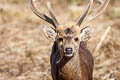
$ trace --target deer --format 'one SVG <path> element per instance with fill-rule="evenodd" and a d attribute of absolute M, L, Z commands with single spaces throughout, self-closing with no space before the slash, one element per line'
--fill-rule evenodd
<path fill-rule="evenodd" d="M 50 3 L 47 4 L 48 10 L 50 16 L 48 16 L 45 14 L 38 11 L 35 6 L 33 0 L 30 0 L 30 3 L 32 11 L 41 19 L 47 22 L 53 26 L 44 26 L 43 29 L 45 35 L 49 41 L 53 42 L 53 44 L 50 59 L 51 71 L 52 79 L 55 80 L 93 80 L 94 61 L 92 54 L 89 50 L 87 46 L 87 42 L 92 36 L 93 32 L 93 28 L 90 26 L 85 26 L 85 27 L 81 29 L 81 26 L 91 21 L 104 12 L 104 11 L 108 5 L 110 1 L 111 0 L 104 0 L 99 7 L 93 10 L 92 11 L 93 0 L 89 0 L 87 7 L 83 13 L 80 17 L 77 23 L 73 25 L 69 26 L 64 25 L 59 23 L 56 17 L 50 4 Z"/>

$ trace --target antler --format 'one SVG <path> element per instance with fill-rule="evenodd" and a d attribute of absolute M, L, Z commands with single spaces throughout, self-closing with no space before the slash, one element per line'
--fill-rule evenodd
<path fill-rule="evenodd" d="M 110 1 L 111 0 L 104 0 L 101 5 L 101 6 L 91 12 L 86 19 L 85 18 L 84 24 L 94 19 L 101 14 L 102 14 L 107 7 Z"/>
<path fill-rule="evenodd" d="M 90 0 L 90 1 L 87 8 L 80 18 L 77 24 L 79 26 L 80 26 L 88 14 L 90 10 L 91 6 L 92 8 L 93 0 Z"/>
<path fill-rule="evenodd" d="M 37 10 L 34 5 L 33 0 L 30 0 L 31 8 L 34 13 L 43 20 L 51 24 L 56 28 L 59 24 L 54 14 L 53 15 L 53 11 L 50 5 L 50 3 L 46 6 L 48 6 L 48 10 L 50 15 L 52 18 L 52 19 L 48 16 L 43 13 L 41 13 L 38 11 Z"/>
<path fill-rule="evenodd" d="M 90 9 L 93 3 L 93 0 L 90 0 L 89 4 L 85 12 L 84 13 L 80 18 L 80 20 L 78 21 L 77 25 L 79 25 L 80 26 L 83 23 L 84 24 L 96 18 L 96 17 L 103 13 L 104 10 L 106 9 L 107 6 L 108 6 L 108 4 L 110 2 L 110 0 L 104 0 L 103 3 L 101 4 L 101 6 L 91 12 L 90 12 Z M 90 12 L 90 13 L 89 12 Z M 84 23 L 83 22 L 84 22 Z"/>
<path fill-rule="evenodd" d="M 47 5 L 49 13 L 53 20 L 56 24 L 56 25 L 60 25 L 59 24 L 54 14 L 53 15 L 53 11 L 51 7 L 50 2 L 48 2 Z"/>

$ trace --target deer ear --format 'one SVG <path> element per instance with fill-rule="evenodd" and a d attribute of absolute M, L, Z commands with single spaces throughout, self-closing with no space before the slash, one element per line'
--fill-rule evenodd
<path fill-rule="evenodd" d="M 94 30 L 92 27 L 87 27 L 81 30 L 81 36 L 80 37 L 81 41 L 87 41 L 92 37 Z"/>
<path fill-rule="evenodd" d="M 48 40 L 52 41 L 56 41 L 55 40 L 57 33 L 54 31 L 56 30 L 51 27 L 47 26 L 43 26 L 43 29 L 44 33 Z"/>

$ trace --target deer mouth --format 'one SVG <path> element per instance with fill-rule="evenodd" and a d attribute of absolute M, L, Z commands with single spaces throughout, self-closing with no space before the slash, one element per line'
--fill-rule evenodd
<path fill-rule="evenodd" d="M 67 57 L 71 57 L 75 54 L 72 52 L 68 52 L 70 53 L 66 52 L 65 51 L 65 56 Z"/>
<path fill-rule="evenodd" d="M 73 53 L 69 54 L 65 54 L 66 57 L 72 57 L 73 55 Z"/>

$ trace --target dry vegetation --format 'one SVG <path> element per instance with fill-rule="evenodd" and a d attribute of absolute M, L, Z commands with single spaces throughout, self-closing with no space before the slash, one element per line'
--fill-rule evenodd
<path fill-rule="evenodd" d="M 47 23 L 44 22 L 34 15 L 29 6 L 28 1 L 29 0 L 0 0 L 0 80 L 51 80 L 49 59 L 51 48 L 51 43 L 45 38 L 43 33 L 42 30 L 42 26 Z M 90 23 L 88 24 L 93 26 L 95 30 L 95 34 L 92 39 L 88 42 L 88 46 L 92 52 L 94 51 L 96 47 L 108 26 L 111 26 L 111 28 L 100 48 L 97 52 L 93 54 L 95 62 L 94 75 L 94 80 L 120 80 L 120 4 L 119 6 L 120 2 L 119 0 L 112 0 L 111 4 L 110 4 L 105 13 Z M 51 0 L 52 2 L 53 7 L 60 21 L 63 21 L 60 23 L 67 23 L 65 22 L 73 23 L 76 21 L 81 12 L 84 8 L 82 4 L 84 2 L 74 5 L 77 3 L 75 3 L 71 5 L 65 0 Z M 44 4 L 41 7 L 38 3 L 38 7 L 44 12 L 48 11 L 45 9 Z M 40 3 L 44 3 L 44 0 L 42 0 L 42 2 Z M 71 2 L 73 0 L 67 0 Z"/>

